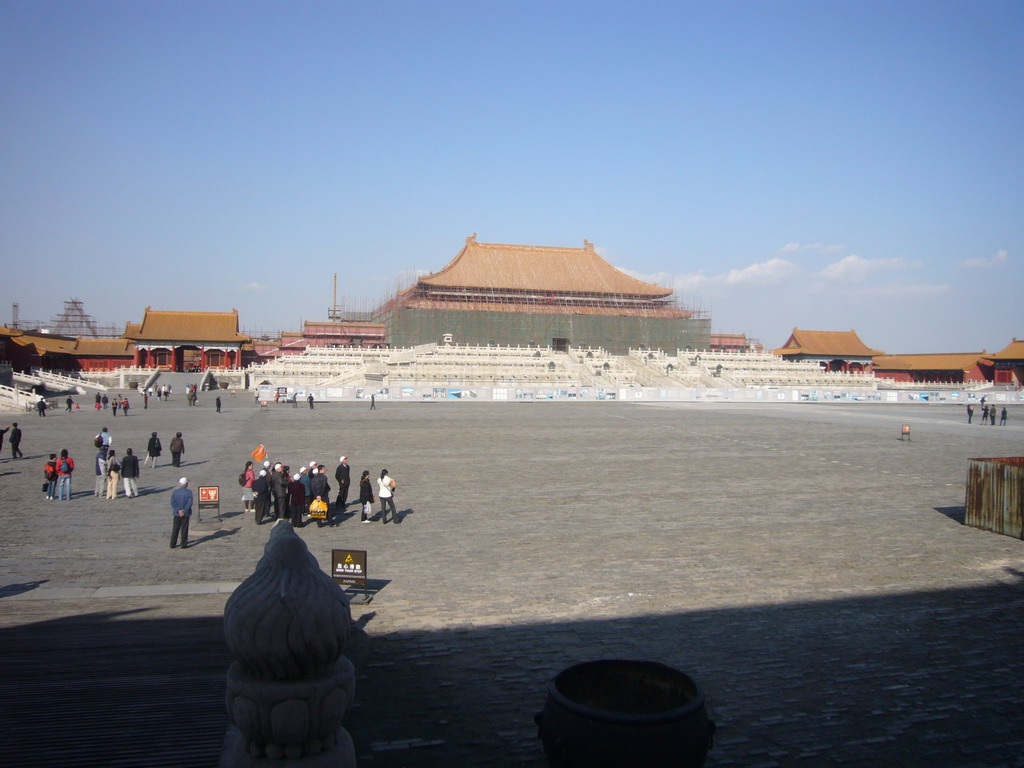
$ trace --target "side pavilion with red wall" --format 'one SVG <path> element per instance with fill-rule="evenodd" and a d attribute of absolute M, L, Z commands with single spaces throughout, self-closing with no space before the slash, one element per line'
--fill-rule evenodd
<path fill-rule="evenodd" d="M 128 323 L 124 336 L 135 343 L 135 366 L 157 367 L 178 372 L 211 367 L 240 368 L 242 364 L 242 348 L 251 338 L 239 332 L 238 312 L 234 309 L 230 312 L 157 311 L 147 307 L 141 324 Z"/>
<path fill-rule="evenodd" d="M 1019 385 L 1024 383 L 1024 340 L 1018 340 L 1015 336 L 1011 343 L 1001 351 L 986 357 L 994 363 L 993 379 L 994 383 L 1012 384 Z"/>
<path fill-rule="evenodd" d="M 811 361 L 819 363 L 824 370 L 835 372 L 860 373 L 871 373 L 872 358 L 885 353 L 879 350 L 868 348 L 859 338 L 855 330 L 847 332 L 825 331 L 811 331 L 794 328 L 791 335 L 783 346 L 773 353 L 791 361 Z"/>

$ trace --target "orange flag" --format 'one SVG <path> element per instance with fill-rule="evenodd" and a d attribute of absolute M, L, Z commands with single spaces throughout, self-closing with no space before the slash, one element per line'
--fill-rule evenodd
<path fill-rule="evenodd" d="M 267 452 L 264 445 L 260 444 L 251 454 L 255 462 L 260 463 L 264 461 L 267 456 Z"/>

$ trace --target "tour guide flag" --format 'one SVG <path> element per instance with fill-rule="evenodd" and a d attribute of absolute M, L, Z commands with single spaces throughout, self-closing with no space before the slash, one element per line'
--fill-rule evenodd
<path fill-rule="evenodd" d="M 264 461 L 267 457 L 267 453 L 264 445 L 260 444 L 251 454 L 255 462 L 259 463 Z"/>

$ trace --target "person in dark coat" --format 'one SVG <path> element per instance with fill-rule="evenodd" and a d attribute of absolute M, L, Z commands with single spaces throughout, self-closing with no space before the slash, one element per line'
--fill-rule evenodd
<path fill-rule="evenodd" d="M 137 481 L 140 474 L 140 468 L 138 458 L 133 453 L 133 449 L 127 448 L 124 456 L 121 461 L 121 477 L 123 481 L 125 496 L 129 498 L 133 498 L 138 497 Z"/>
<path fill-rule="evenodd" d="M 360 478 L 360 494 L 359 499 L 361 506 L 361 523 L 371 523 L 370 516 L 372 512 L 372 506 L 375 501 L 368 469 L 364 470 Z"/>
<path fill-rule="evenodd" d="M 305 507 L 305 485 L 300 481 L 300 476 L 297 472 L 291 478 L 288 485 L 288 494 L 290 518 L 293 527 L 301 527 L 302 523 L 302 518 Z"/>
<path fill-rule="evenodd" d="M 265 469 L 261 469 L 252 485 L 252 490 L 254 495 L 255 507 L 255 521 L 257 525 L 261 525 L 266 514 L 267 514 L 270 500 L 270 484 L 267 477 L 267 473 Z"/>
<path fill-rule="evenodd" d="M 144 462 L 144 466 L 148 466 L 152 460 L 152 467 L 156 469 L 157 463 L 157 458 L 161 455 L 162 449 L 161 443 L 156 432 L 152 432 L 147 445 L 147 456 Z"/>
<path fill-rule="evenodd" d="M 24 455 L 20 449 L 20 444 L 22 437 L 22 431 L 16 422 L 11 425 L 9 437 L 8 437 L 11 448 L 12 458 L 16 459 L 20 458 Z"/>
<path fill-rule="evenodd" d="M 336 510 L 340 512 L 344 512 L 347 505 L 347 500 L 350 484 L 350 467 L 348 463 L 347 456 L 341 456 L 339 464 L 335 471 L 335 477 L 338 484 L 338 496 L 336 502 Z"/>
<path fill-rule="evenodd" d="M 283 519 L 288 516 L 288 486 L 289 478 L 284 472 L 284 468 L 282 464 L 278 463 L 273 466 L 270 476 L 270 488 L 273 501 L 274 519 Z"/>
<path fill-rule="evenodd" d="M 172 454 L 172 465 L 175 467 L 180 467 L 181 457 L 185 449 L 185 447 L 181 432 L 177 432 L 175 436 L 170 443 L 170 450 Z"/>

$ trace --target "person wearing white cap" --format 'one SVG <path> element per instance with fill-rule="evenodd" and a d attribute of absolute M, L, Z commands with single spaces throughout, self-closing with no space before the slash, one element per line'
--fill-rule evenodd
<path fill-rule="evenodd" d="M 347 506 L 347 500 L 350 484 L 350 469 L 347 456 L 342 455 L 339 460 L 339 464 L 335 471 L 335 477 L 338 484 L 338 494 L 336 502 L 336 510 L 343 513 Z"/>
<path fill-rule="evenodd" d="M 275 463 L 272 471 L 269 475 L 270 480 L 271 492 L 273 500 L 273 510 L 275 519 L 283 519 L 288 516 L 287 488 L 289 479 L 283 472 L 283 465 L 280 463 Z"/>
<path fill-rule="evenodd" d="M 188 487 L 188 479 L 182 476 L 179 480 L 179 487 L 172 493 L 170 501 L 172 512 L 172 531 L 170 547 L 175 549 L 180 535 L 181 543 L 180 548 L 185 549 L 188 545 L 188 534 L 190 517 L 192 512 L 193 496 L 192 492 Z"/>
<path fill-rule="evenodd" d="M 267 477 L 267 469 L 261 469 L 252 485 L 255 504 L 255 521 L 257 525 L 261 525 L 264 517 L 267 513 L 270 499 L 270 486 Z"/>

